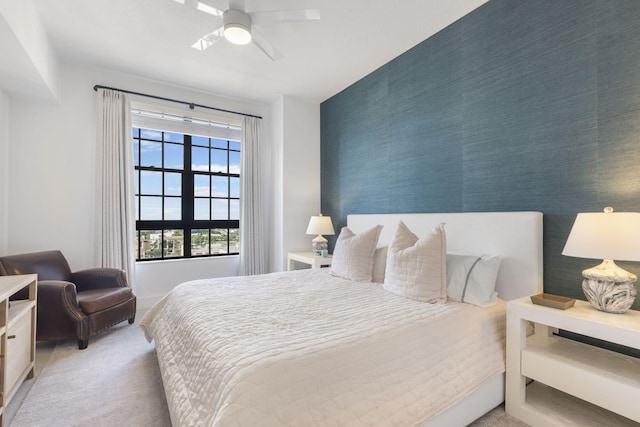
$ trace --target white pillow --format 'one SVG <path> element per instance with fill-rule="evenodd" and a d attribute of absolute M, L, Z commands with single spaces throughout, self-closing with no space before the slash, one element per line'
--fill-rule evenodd
<path fill-rule="evenodd" d="M 374 255 L 374 261 L 372 277 L 372 281 L 378 283 L 384 283 L 386 264 L 387 260 L 388 246 L 384 246 L 384 247 L 376 249 Z"/>
<path fill-rule="evenodd" d="M 337 240 L 334 249 L 332 262 L 330 272 L 335 276 L 350 280 L 364 282 L 371 282 L 374 260 L 374 254 L 380 233 L 383 227 L 379 225 L 358 235 L 354 234 L 348 227 L 343 227 Z"/>
<path fill-rule="evenodd" d="M 497 303 L 498 295 L 495 291 L 496 282 L 501 260 L 500 256 L 494 256 L 486 255 L 478 256 L 447 254 L 447 293 L 449 298 L 456 301 L 460 301 L 484 307 L 495 305 Z"/>
<path fill-rule="evenodd" d="M 446 279 L 446 237 L 444 223 L 439 224 L 436 228 L 420 239 L 408 229 L 404 223 L 400 220 L 394 239 L 388 250 L 386 269 L 383 288 L 395 294 L 419 301 L 430 303 L 445 303 L 447 298 Z"/>

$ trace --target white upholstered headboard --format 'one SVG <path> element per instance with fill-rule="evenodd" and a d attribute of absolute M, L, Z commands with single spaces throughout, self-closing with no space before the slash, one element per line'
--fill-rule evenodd
<path fill-rule="evenodd" d="M 474 255 L 488 254 L 493 255 L 500 255 L 502 259 L 496 286 L 500 298 L 507 300 L 542 292 L 543 284 L 542 213 L 538 212 L 483 212 L 479 213 L 435 213 L 413 214 L 369 214 L 347 215 L 347 225 L 355 234 L 364 231 L 379 224 L 384 226 L 380 236 L 378 247 L 386 246 L 392 241 L 399 220 L 403 221 L 419 238 L 440 223 L 444 221 L 447 240 L 447 252 Z"/>

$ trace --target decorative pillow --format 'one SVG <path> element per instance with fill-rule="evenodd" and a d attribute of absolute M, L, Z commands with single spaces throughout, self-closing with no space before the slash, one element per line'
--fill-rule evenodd
<path fill-rule="evenodd" d="M 380 233 L 383 227 L 379 225 L 358 235 L 354 234 L 348 227 L 343 227 L 335 244 L 330 272 L 335 276 L 354 281 L 371 282 L 374 260 L 374 255 Z"/>
<path fill-rule="evenodd" d="M 478 256 L 447 254 L 447 291 L 448 297 L 455 301 L 459 301 L 484 307 L 496 305 L 498 296 L 495 287 L 501 260 L 500 256 L 494 256 L 486 255 Z"/>
<path fill-rule="evenodd" d="M 378 283 L 384 283 L 386 264 L 387 260 L 388 246 L 384 246 L 384 247 L 376 249 L 374 255 L 373 274 L 372 281 Z"/>
<path fill-rule="evenodd" d="M 408 229 L 404 223 L 400 220 L 393 242 L 389 247 L 383 289 L 402 296 L 419 301 L 431 303 L 445 303 L 447 298 L 446 277 L 446 237 L 444 223 L 439 224 L 436 228 L 420 239 Z"/>

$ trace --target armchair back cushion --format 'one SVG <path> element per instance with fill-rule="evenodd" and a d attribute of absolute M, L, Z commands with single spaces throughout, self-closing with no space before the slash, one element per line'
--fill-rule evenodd
<path fill-rule="evenodd" d="M 5 256 L 0 259 L 0 275 L 12 275 L 29 274 L 38 273 L 38 281 L 48 280 L 71 281 L 71 272 L 70 267 L 66 259 L 59 250 L 53 250 L 19 255 Z"/>

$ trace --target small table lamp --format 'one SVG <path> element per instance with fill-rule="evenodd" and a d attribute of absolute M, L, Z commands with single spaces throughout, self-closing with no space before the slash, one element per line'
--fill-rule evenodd
<path fill-rule="evenodd" d="M 312 250 L 316 255 L 320 255 L 322 250 L 328 249 L 328 240 L 321 235 L 334 235 L 334 229 L 330 216 L 323 216 L 321 214 L 318 216 L 312 216 L 308 225 L 306 232 L 306 234 L 313 234 L 317 235 L 312 241 Z"/>
<path fill-rule="evenodd" d="M 634 283 L 637 279 L 635 275 L 617 266 L 613 260 L 628 261 L 640 261 L 640 213 L 614 213 L 613 208 L 607 207 L 603 213 L 579 213 L 571 230 L 562 254 L 574 257 L 604 259 L 600 265 L 587 269 L 582 272 L 583 277 L 582 288 L 589 302 L 597 309 L 605 312 L 616 313 L 623 313 L 629 309 L 634 302 L 637 293 Z"/>

